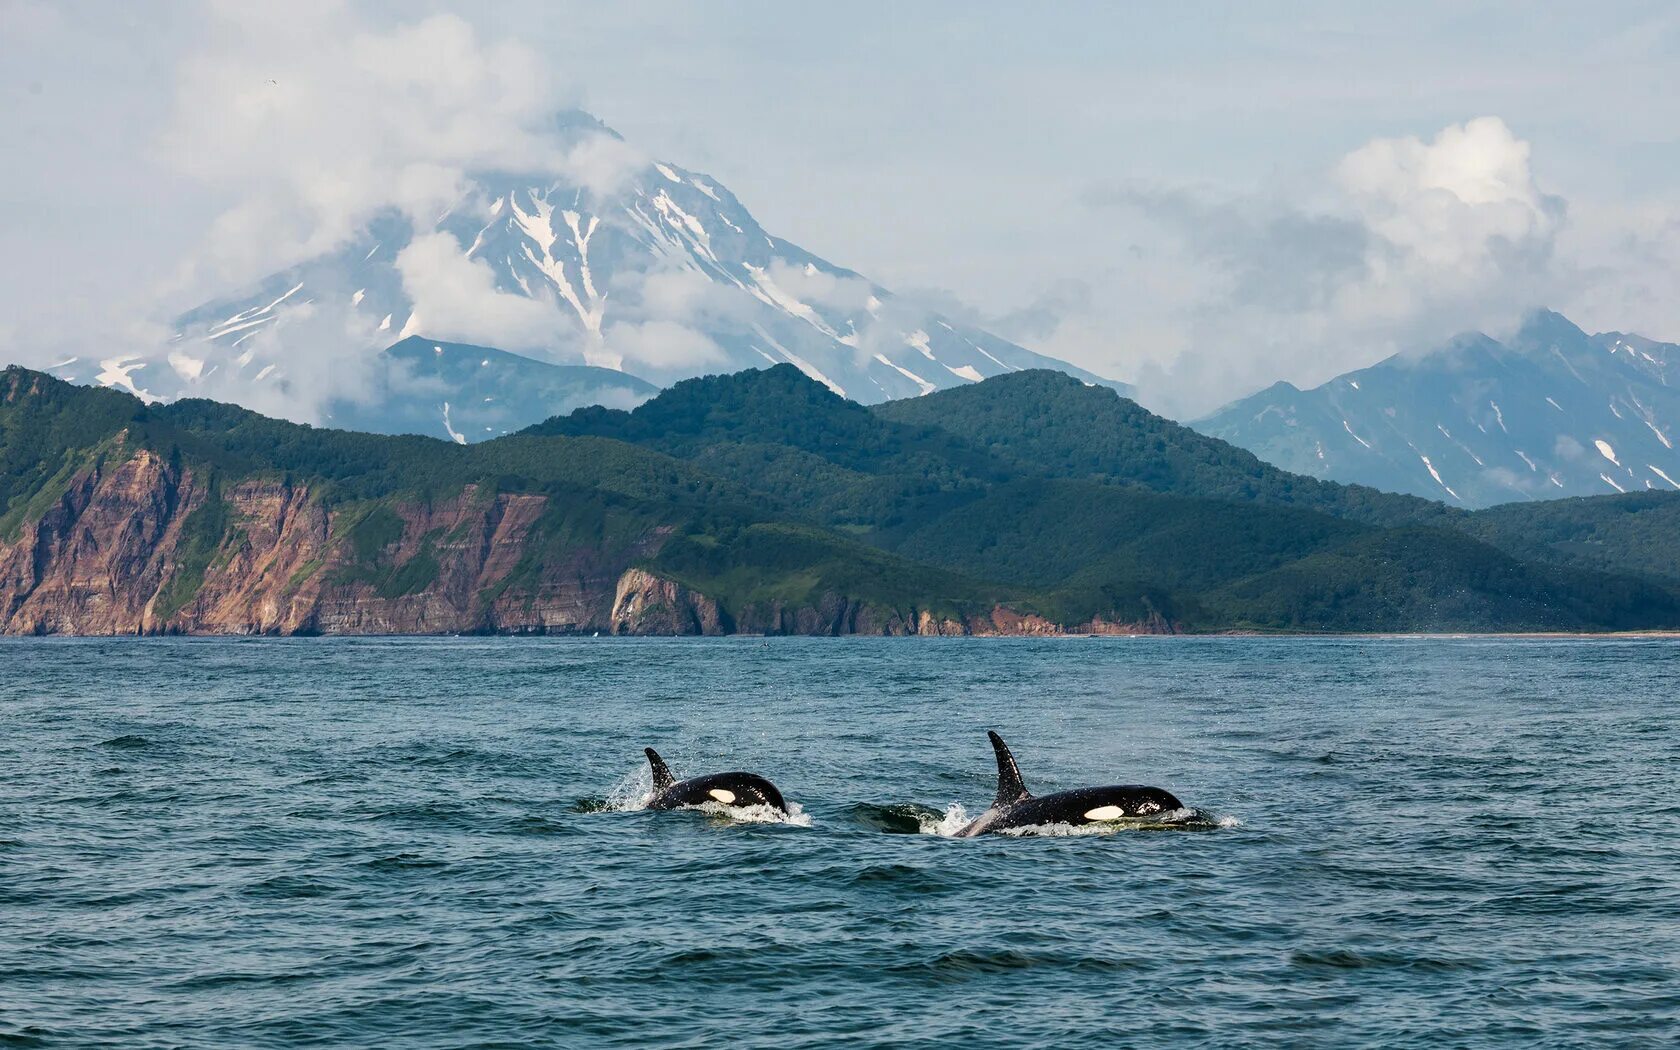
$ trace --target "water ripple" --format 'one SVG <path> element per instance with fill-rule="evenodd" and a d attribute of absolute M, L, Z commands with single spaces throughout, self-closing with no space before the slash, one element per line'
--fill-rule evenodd
<path fill-rule="evenodd" d="M 475 639 L 0 640 L 0 1046 L 251 1047 L 1013 1047 L 1030 1045 L 1511 1047 L 1668 1042 L 1680 1021 L 1680 645 L 1654 639 L 1164 639 L 1112 645 L 1026 640 Z M 987 727 L 1008 737 L 1035 791 L 1103 782 L 1158 783 L 1196 807 L 1188 829 L 1126 827 L 1095 836 L 949 839 L 994 793 Z M 646 812 L 648 745 L 689 773 L 745 767 L 769 775 L 799 807 L 799 821 L 753 823 L 728 812 Z"/>

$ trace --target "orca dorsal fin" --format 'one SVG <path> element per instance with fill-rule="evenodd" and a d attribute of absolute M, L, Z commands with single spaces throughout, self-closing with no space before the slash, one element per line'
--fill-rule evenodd
<path fill-rule="evenodd" d="M 998 771 L 998 790 L 993 804 L 994 808 L 1010 805 L 1031 797 L 1025 786 L 1015 760 L 1008 746 L 995 731 L 987 731 L 996 756 Z"/>
<path fill-rule="evenodd" d="M 673 785 L 675 781 L 670 771 L 658 753 L 653 748 L 649 747 L 644 749 L 652 770 L 652 789 L 656 794 L 665 791 Z"/>

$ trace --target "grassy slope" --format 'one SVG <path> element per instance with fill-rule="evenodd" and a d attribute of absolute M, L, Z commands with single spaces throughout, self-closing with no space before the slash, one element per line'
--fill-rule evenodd
<path fill-rule="evenodd" d="M 116 392 L 72 387 L 51 378 L 20 369 L 0 371 L 0 541 L 11 541 L 25 520 L 36 520 L 67 486 L 72 477 L 110 447 L 112 438 L 145 412 L 137 400 Z"/>
<path fill-rule="evenodd" d="M 1410 527 L 1378 532 L 1224 587 L 1206 596 L 1219 622 L 1273 629 L 1343 630 L 1355 625 L 1366 631 L 1454 631 L 1484 627 L 1533 630 L 1625 630 L 1680 623 L 1680 597 L 1661 582 L 1520 561 L 1453 530 Z"/>

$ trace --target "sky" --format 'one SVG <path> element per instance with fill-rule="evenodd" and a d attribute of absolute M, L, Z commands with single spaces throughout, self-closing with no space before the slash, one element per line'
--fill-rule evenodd
<path fill-rule="evenodd" d="M 1139 385 L 1145 404 L 1185 419 L 1282 378 L 1305 386 L 1472 328 L 1499 334 L 1535 306 L 1555 307 L 1585 327 L 1680 341 L 1680 11 L 1671 4 L 1408 4 L 1165 5 L 969 3 L 450 3 L 305 0 L 273 12 L 245 3 L 0 0 L 0 358 L 32 364 L 99 345 L 149 340 L 169 316 L 270 271 L 277 257 L 332 243 L 372 205 L 430 199 L 460 166 L 535 156 L 528 130 L 543 113 L 581 104 L 646 152 L 710 174 L 733 190 L 768 230 L 897 291 L 924 295 L 1028 347 Z M 272 77 L 286 107 L 254 117 L 248 88 Z"/>

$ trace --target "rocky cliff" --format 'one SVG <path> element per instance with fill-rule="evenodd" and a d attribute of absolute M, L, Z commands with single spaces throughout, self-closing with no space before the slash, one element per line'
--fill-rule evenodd
<path fill-rule="evenodd" d="M 131 444 L 125 432 L 54 488 L 37 494 L 35 510 L 0 538 L 0 631 L 9 634 L 267 634 L 604 633 L 639 635 L 758 633 L 828 635 L 1154 633 L 1172 630 L 1165 622 L 1065 626 L 998 606 L 983 614 L 941 615 L 917 607 L 887 608 L 831 592 L 805 603 L 762 603 L 730 611 L 713 598 L 646 566 L 672 532 L 669 526 L 651 523 L 629 534 L 591 536 L 567 520 L 567 509 L 543 494 L 491 492 L 471 483 L 448 497 L 333 502 L 309 485 L 278 477 L 224 477 Z"/>

